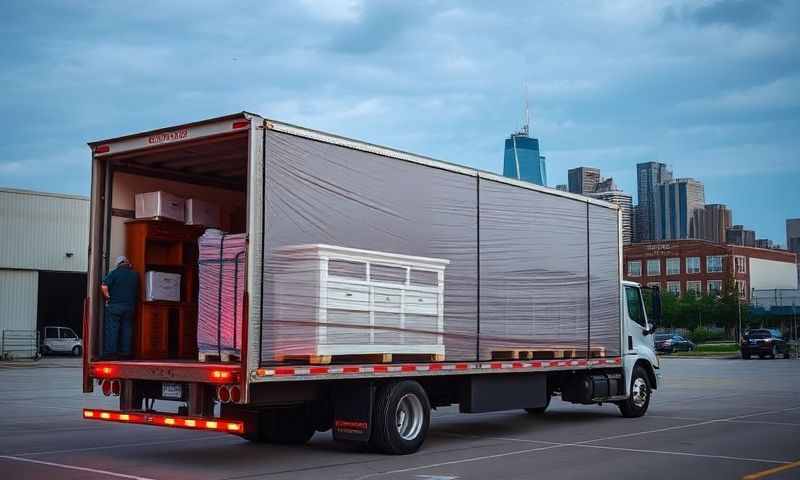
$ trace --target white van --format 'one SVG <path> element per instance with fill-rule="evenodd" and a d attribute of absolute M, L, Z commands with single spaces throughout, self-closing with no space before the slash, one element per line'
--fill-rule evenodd
<path fill-rule="evenodd" d="M 55 353 L 70 353 L 75 356 L 80 356 L 82 353 L 82 341 L 71 328 L 65 327 L 48 326 L 44 328 L 44 337 L 43 339 L 41 353 L 45 355 Z"/>

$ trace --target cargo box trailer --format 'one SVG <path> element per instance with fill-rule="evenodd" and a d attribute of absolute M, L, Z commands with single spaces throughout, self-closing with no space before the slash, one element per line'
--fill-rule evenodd
<path fill-rule="evenodd" d="M 653 314 L 648 319 L 641 285 L 621 281 L 621 213 L 615 205 L 451 163 L 278 122 L 247 112 L 92 143 L 92 181 L 88 292 L 84 318 L 84 391 L 119 396 L 119 410 L 84 409 L 86 419 L 230 432 L 255 441 L 305 443 L 318 431 L 331 430 L 336 440 L 367 443 L 382 452 L 402 454 L 417 451 L 426 437 L 432 408 L 456 404 L 465 413 L 520 409 L 536 414 L 544 412 L 553 396 L 572 403 L 616 403 L 624 417 L 643 416 L 660 381 L 652 337 L 660 307 L 657 288 L 653 293 Z M 104 308 L 98 285 L 117 255 L 127 255 L 143 283 L 148 271 L 180 274 L 179 297 L 166 301 L 143 298 L 135 305 L 133 355 L 122 359 L 103 351 Z M 223 253 L 224 236 L 219 237 L 220 253 L 197 253 L 203 227 L 165 218 L 135 218 L 135 197 L 152 191 L 205 203 L 220 211 L 218 228 L 245 243 L 235 256 Z M 198 283 L 198 265 L 211 274 Z"/>

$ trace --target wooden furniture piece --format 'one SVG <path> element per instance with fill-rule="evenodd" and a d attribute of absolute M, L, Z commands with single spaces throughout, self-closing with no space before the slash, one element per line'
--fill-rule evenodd
<path fill-rule="evenodd" d="M 126 223 L 126 254 L 133 268 L 139 275 L 140 284 L 139 301 L 136 312 L 134 330 L 134 351 L 136 359 L 197 358 L 197 310 L 198 282 L 197 267 L 198 255 L 197 240 L 203 231 L 203 227 L 162 220 L 134 220 Z M 179 302 L 161 301 L 146 301 L 145 272 L 153 270 L 181 274 L 181 297 Z"/>
<path fill-rule="evenodd" d="M 413 256 L 319 244 L 281 247 L 274 252 L 274 270 L 275 298 L 274 313 L 276 336 L 275 352 L 277 360 L 306 360 L 310 363 L 328 363 L 338 357 L 381 354 L 400 358 L 404 355 L 428 355 L 427 360 L 444 361 L 444 271 L 450 260 L 445 259 Z"/>

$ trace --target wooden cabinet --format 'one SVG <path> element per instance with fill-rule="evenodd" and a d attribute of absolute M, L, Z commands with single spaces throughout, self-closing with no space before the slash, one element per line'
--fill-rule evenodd
<path fill-rule="evenodd" d="M 197 240 L 203 231 L 203 226 L 187 225 L 176 222 L 148 220 L 135 220 L 126 223 L 126 253 L 134 270 L 139 274 L 140 288 L 134 328 L 134 349 L 136 359 L 197 358 L 197 312 L 198 280 L 197 269 L 198 253 Z M 146 301 L 145 276 L 146 271 L 157 271 L 181 274 L 181 297 L 179 302 L 155 301 Z"/>

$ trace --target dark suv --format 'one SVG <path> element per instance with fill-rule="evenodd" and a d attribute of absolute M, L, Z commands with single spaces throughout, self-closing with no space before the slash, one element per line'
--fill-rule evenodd
<path fill-rule="evenodd" d="M 775 359 L 780 353 L 786 358 L 790 358 L 790 353 L 786 343 L 782 336 L 778 332 L 766 329 L 756 329 L 745 332 L 743 340 L 741 344 L 741 354 L 743 359 L 750 359 L 752 355 L 757 355 L 761 358 L 769 357 Z"/>

